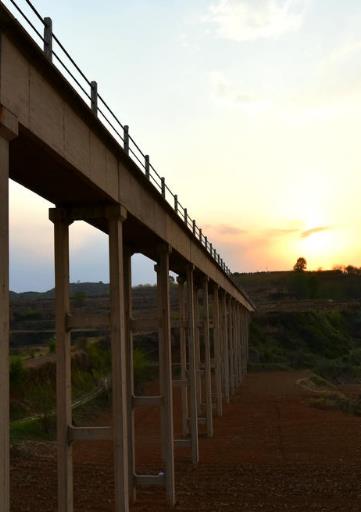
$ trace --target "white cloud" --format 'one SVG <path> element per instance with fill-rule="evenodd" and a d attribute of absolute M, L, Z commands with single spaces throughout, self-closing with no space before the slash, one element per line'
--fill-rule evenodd
<path fill-rule="evenodd" d="M 255 113 L 267 110 L 272 106 L 270 100 L 260 97 L 246 90 L 239 84 L 231 82 L 221 71 L 214 71 L 210 73 L 210 80 L 211 94 L 214 99 L 225 103 L 232 107 L 237 106 L 250 113 Z"/>
<path fill-rule="evenodd" d="M 216 26 L 216 32 L 219 37 L 236 41 L 249 41 L 264 38 L 268 38 L 277 37 L 285 33 L 298 30 L 302 25 L 307 4 L 309 0 L 218 0 L 217 2 L 210 5 L 207 14 L 203 20 Z"/>

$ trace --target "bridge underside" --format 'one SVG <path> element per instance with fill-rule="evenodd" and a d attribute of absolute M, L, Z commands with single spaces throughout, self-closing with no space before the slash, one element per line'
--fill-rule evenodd
<path fill-rule="evenodd" d="M 54 237 L 56 308 L 57 394 L 58 512 L 73 512 L 72 442 L 83 439 L 112 439 L 114 444 L 115 496 L 116 512 L 128 511 L 128 502 L 135 499 L 137 486 L 164 485 L 170 505 L 175 503 L 174 446 L 189 447 L 189 459 L 194 465 L 199 461 L 198 424 L 205 424 L 208 436 L 213 436 L 213 415 L 222 415 L 222 405 L 235 391 L 247 370 L 249 317 L 253 306 L 177 215 L 98 121 L 65 80 L 4 8 L 0 6 L 1 43 L 0 48 L 0 383 L 0 511 L 10 511 L 9 482 L 9 252 L 8 183 L 9 177 L 55 205 L 50 211 L 50 218 L 54 225 Z M 112 378 L 113 424 L 98 428 L 78 428 L 73 425 L 71 407 L 71 331 L 84 327 L 110 329 L 112 349 Z M 84 220 L 109 235 L 111 311 L 109 316 L 81 315 L 70 310 L 69 291 L 69 227 L 75 220 Z M 161 437 L 164 472 L 156 475 L 136 475 L 134 459 L 134 409 L 141 405 L 159 406 L 161 411 Z M 159 345 L 160 395 L 156 397 L 134 396 L 132 335 L 149 331 L 158 333 Z M 151 318 L 133 318 L 131 294 L 131 254 L 143 253 L 156 262 L 157 282 L 157 309 Z M 174 439 L 173 418 L 173 386 L 181 386 L 183 439 Z M 178 313 L 172 316 L 170 308 L 169 270 L 178 273 Z M 180 376 L 175 377 L 172 370 L 171 330 L 178 330 Z"/>
<path fill-rule="evenodd" d="M 17 138 L 10 142 L 9 171 L 9 177 L 26 188 L 59 207 L 76 208 L 118 204 L 114 199 L 98 188 L 50 148 L 26 129 L 20 126 Z M 163 240 L 133 216 L 129 213 L 123 227 L 124 243 L 135 252 L 139 252 L 152 259 L 157 260 L 156 246 Z M 183 273 L 186 267 L 187 261 L 173 250 L 170 256 L 170 269 L 177 273 Z M 108 224 L 106 219 L 88 219 L 90 224 L 108 234 Z"/>

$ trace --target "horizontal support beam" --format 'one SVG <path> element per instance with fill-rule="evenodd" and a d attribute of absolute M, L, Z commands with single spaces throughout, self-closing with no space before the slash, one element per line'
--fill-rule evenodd
<path fill-rule="evenodd" d="M 134 481 L 136 485 L 141 487 L 156 486 L 165 486 L 165 474 L 153 475 L 136 475 L 138 474 L 134 475 Z"/>
<path fill-rule="evenodd" d="M 192 442 L 190 438 L 185 438 L 187 439 L 177 439 L 174 441 L 175 447 L 180 448 L 184 448 L 188 447 L 191 448 L 192 446 Z"/>
<path fill-rule="evenodd" d="M 143 406 L 147 406 L 151 407 L 156 406 L 161 406 L 161 405 L 163 401 L 163 397 L 161 396 L 133 396 L 132 400 L 133 408 Z"/>
<path fill-rule="evenodd" d="M 130 328 L 133 333 L 156 332 L 157 332 L 161 324 L 161 320 L 157 317 L 150 317 L 148 318 L 145 317 L 141 318 L 134 318 L 130 320 Z"/>
<path fill-rule="evenodd" d="M 49 208 L 49 218 L 52 222 L 63 221 L 71 222 L 81 220 L 94 220 L 116 218 L 123 220 L 127 219 L 127 210 L 122 204 L 116 204 L 118 205 L 113 205 L 82 207 L 71 207 L 67 208 L 63 207 L 53 208 Z"/>
<path fill-rule="evenodd" d="M 87 441 L 108 440 L 112 440 L 112 428 L 107 426 L 103 427 L 80 427 L 68 426 L 68 437 L 69 443 L 76 441 Z"/>
<path fill-rule="evenodd" d="M 72 314 L 66 315 L 66 328 L 69 332 L 71 330 L 94 329 L 110 329 L 110 314 L 100 314 L 78 313 Z"/>
<path fill-rule="evenodd" d="M 188 383 L 186 379 L 177 379 L 173 380 L 173 385 L 176 387 L 185 387 L 189 384 Z"/>

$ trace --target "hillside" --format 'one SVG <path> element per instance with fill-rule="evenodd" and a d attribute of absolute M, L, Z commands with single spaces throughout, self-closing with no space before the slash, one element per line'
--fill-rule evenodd
<path fill-rule="evenodd" d="M 325 378 L 341 383 L 354 381 L 361 382 L 361 275 L 337 271 L 297 272 L 260 272 L 252 274 L 234 274 L 236 281 L 250 294 L 257 308 L 252 320 L 250 332 L 250 368 L 255 370 L 266 369 L 292 369 L 308 368 Z"/>
<path fill-rule="evenodd" d="M 358 273 L 349 273 L 338 270 L 332 270 L 328 271 L 312 271 L 298 272 L 290 271 L 268 272 L 244 273 L 234 273 L 233 276 L 236 282 L 250 295 L 257 305 L 260 305 L 271 302 L 279 303 L 296 299 L 326 300 L 343 301 L 361 300 L 361 275 Z"/>

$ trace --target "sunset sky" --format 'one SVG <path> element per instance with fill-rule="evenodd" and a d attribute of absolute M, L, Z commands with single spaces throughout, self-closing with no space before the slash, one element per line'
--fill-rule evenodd
<path fill-rule="evenodd" d="M 61 1 L 33 0 L 40 12 L 53 18 L 54 30 L 91 80 L 97 80 L 99 90 L 151 159 L 184 205 L 213 242 L 233 271 L 286 270 L 292 267 L 298 256 L 305 256 L 311 269 L 329 268 L 339 263 L 361 266 L 361 212 L 359 208 L 361 189 L 361 2 L 357 0 L 108 0 L 102 2 L 91 0 Z M 15 290 L 43 290 L 53 286 L 53 254 L 52 227 L 47 218 L 47 203 L 12 182 L 11 190 L 11 288 Z M 108 281 L 106 237 L 80 222 L 72 228 L 71 261 L 71 280 Z M 134 283 L 152 281 L 151 265 L 137 257 L 135 262 Z"/>

